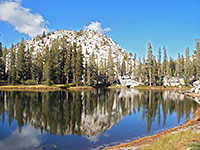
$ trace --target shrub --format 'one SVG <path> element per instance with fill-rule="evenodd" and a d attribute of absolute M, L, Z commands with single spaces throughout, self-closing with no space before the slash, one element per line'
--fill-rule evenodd
<path fill-rule="evenodd" d="M 51 80 L 47 80 L 43 82 L 45 83 L 44 84 L 49 86 L 54 84 L 53 83 Z"/>
<path fill-rule="evenodd" d="M 25 85 L 35 85 L 39 83 L 35 80 L 27 80 L 26 82 L 25 80 Z"/>

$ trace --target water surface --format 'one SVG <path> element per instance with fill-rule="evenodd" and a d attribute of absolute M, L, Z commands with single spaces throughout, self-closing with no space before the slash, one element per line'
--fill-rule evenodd
<path fill-rule="evenodd" d="M 200 107 L 197 103 L 173 91 L 157 91 L 126 89 L 93 89 L 95 90 L 73 91 L 37 92 L 15 91 L 0 91 L 0 146 L 1 150 L 14 150 L 40 149 L 71 149 L 75 150 L 84 149 L 101 149 L 110 146 L 126 142 L 129 142 L 145 136 L 154 134 L 178 125 L 183 124 L 187 121 L 193 118 L 195 110 Z"/>

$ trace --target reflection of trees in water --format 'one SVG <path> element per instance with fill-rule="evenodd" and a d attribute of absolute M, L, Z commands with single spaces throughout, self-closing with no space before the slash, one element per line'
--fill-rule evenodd
<path fill-rule="evenodd" d="M 5 112 L 7 112 L 9 124 L 16 118 L 20 132 L 24 124 L 30 124 L 41 129 L 41 133 L 44 130 L 48 131 L 52 134 L 59 134 L 63 135 L 68 134 L 72 134 L 93 136 L 101 133 L 110 128 L 128 114 L 134 113 L 138 112 L 139 116 L 142 112 L 143 121 L 147 117 L 147 133 L 149 134 L 153 122 L 157 119 L 159 127 L 161 122 L 161 116 L 163 116 L 163 127 L 166 123 L 167 115 L 176 112 L 178 119 L 178 123 L 183 116 L 186 115 L 186 122 L 189 118 L 189 114 L 195 110 L 198 106 L 196 103 L 183 97 L 179 98 L 178 95 L 174 96 L 174 92 L 160 91 L 149 91 L 147 90 L 138 92 L 138 91 L 131 89 L 113 89 L 109 90 L 105 89 L 95 89 L 91 91 L 70 91 L 48 92 L 4 92 L 0 91 L 0 114 L 4 123 L 5 119 Z"/>

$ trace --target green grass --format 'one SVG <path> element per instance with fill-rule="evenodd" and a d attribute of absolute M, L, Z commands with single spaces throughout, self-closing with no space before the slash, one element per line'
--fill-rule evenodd
<path fill-rule="evenodd" d="M 178 150 L 185 150 L 189 147 L 191 147 L 191 150 L 199 150 L 200 148 L 200 133 L 193 132 L 190 130 L 185 130 L 187 131 L 183 131 L 176 133 L 169 133 L 168 135 L 164 136 L 157 140 L 156 140 L 149 145 L 150 146 L 146 146 L 140 149 L 144 150 L 169 150 L 173 149 Z"/>

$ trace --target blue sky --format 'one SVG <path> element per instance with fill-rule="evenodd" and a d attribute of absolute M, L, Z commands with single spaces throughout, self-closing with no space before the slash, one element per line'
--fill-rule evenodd
<path fill-rule="evenodd" d="M 20 7 L 20 11 L 18 15 L 8 7 L 15 8 L 11 6 L 11 1 L 1 0 L 0 1 L 0 8 L 4 8 L 6 9 L 0 9 L 0 28 L 1 40 L 4 46 L 10 47 L 11 43 L 15 44 L 20 41 L 22 37 L 29 39 L 30 37 L 43 30 L 54 31 L 58 29 L 77 30 L 84 29 L 84 26 L 88 26 L 92 22 L 97 22 L 101 23 L 102 29 L 109 28 L 112 30 L 105 33 L 122 47 L 129 52 L 135 53 L 141 57 L 145 54 L 147 54 L 147 45 L 148 41 L 151 41 L 154 55 L 157 55 L 158 51 L 158 47 L 166 46 L 168 56 L 177 57 L 177 53 L 184 54 L 186 47 L 190 47 L 190 52 L 192 55 L 195 45 L 195 38 L 200 38 L 200 0 L 20 0 L 12 1 L 14 3 L 18 3 L 16 7 Z M 23 11 L 26 13 L 27 17 L 21 18 Z M 27 19 L 29 23 L 29 26 L 25 26 Z M 9 9 L 5 8 L 5 3 L 9 3 L 6 5 Z M 5 11 L 3 15 L 1 10 Z"/>

